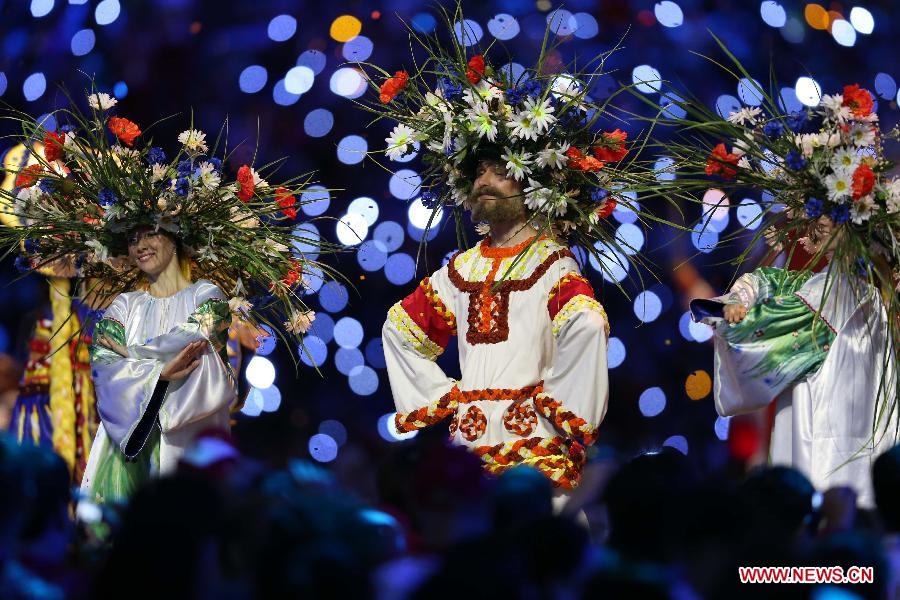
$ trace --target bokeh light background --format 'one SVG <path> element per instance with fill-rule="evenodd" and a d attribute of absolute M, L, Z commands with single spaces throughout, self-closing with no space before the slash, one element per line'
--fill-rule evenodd
<path fill-rule="evenodd" d="M 38 116 L 66 104 L 60 85 L 78 93 L 92 73 L 100 89 L 120 98 L 118 113 L 145 125 L 164 115 L 181 114 L 155 128 L 156 140 L 172 140 L 188 123 L 193 108 L 196 125 L 213 135 L 228 117 L 230 144 L 239 143 L 231 168 L 250 159 L 258 144 L 259 164 L 287 156 L 282 175 L 317 170 L 322 187 L 310 189 L 297 228 L 349 246 L 333 263 L 347 274 L 354 288 L 310 274 L 310 302 L 319 315 L 305 341 L 308 355 L 267 339 L 246 371 L 253 388 L 233 430 L 245 452 L 276 461 L 293 452 L 333 465 L 347 479 L 370 465 L 398 435 L 388 414 L 393 409 L 379 334 L 388 308 L 456 250 L 452 228 L 431 232 L 428 252 L 417 261 L 417 249 L 430 215 L 418 199 L 419 165 L 414 152 L 387 172 L 365 158 L 365 151 L 382 149 L 389 125 L 374 123 L 352 103 L 367 91 L 355 61 L 371 61 L 390 71 L 411 66 L 403 21 L 422 33 L 440 27 L 437 13 L 412 0 L 342 2 L 167 0 L 121 2 L 117 0 L 0 0 L 0 101 Z M 553 59 L 562 64 L 607 50 L 624 37 L 624 48 L 607 62 L 609 74 L 596 83 L 594 97 L 602 98 L 620 82 L 638 84 L 639 91 L 664 108 L 675 98 L 659 78 L 687 87 L 722 114 L 761 102 L 749 82 L 736 83 L 691 52 L 720 56 L 707 29 L 715 32 L 766 87 L 772 63 L 786 107 L 816 106 L 821 95 L 855 82 L 874 91 L 885 129 L 898 122 L 897 18 L 889 3 L 767 1 L 725 2 L 629 0 L 571 0 L 562 8 L 546 0 L 493 0 L 464 3 L 468 39 L 502 43 L 516 64 L 533 63 L 547 24 L 564 40 Z M 710 225 L 681 235 L 638 227 L 633 212 L 616 210 L 621 241 L 648 254 L 660 279 L 641 273 L 644 285 L 636 285 L 634 269 L 612 256 L 606 264 L 630 294 L 625 298 L 590 259 L 583 265 L 611 317 L 609 411 L 598 443 L 625 454 L 669 445 L 704 462 L 720 463 L 728 457 L 729 420 L 716 417 L 711 398 L 712 351 L 709 327 L 690 323 L 685 296 L 700 288 L 672 271 L 685 260 L 698 269 L 717 293 L 728 285 L 732 269 L 723 264 L 740 249 L 720 243 L 720 237 L 753 223 L 767 197 L 732 198 L 705 216 Z M 43 282 L 36 276 L 8 286 L 15 274 L 10 261 L 4 261 L 0 287 L 0 351 L 13 352 L 23 344 L 25 314 L 45 298 Z M 459 373 L 453 343 L 440 361 L 450 374 Z M 685 206 L 689 226 L 701 220 L 700 208 Z M 642 110 L 633 97 L 623 102 L 630 110 Z M 636 135 L 641 124 L 618 125 Z M 292 354 L 301 360 L 296 380 Z M 672 163 L 660 155 L 658 168 Z M 441 225 L 453 218 L 445 210 Z"/>

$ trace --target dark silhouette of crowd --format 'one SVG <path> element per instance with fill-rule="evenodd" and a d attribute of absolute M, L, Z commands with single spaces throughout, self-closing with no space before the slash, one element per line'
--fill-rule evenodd
<path fill-rule="evenodd" d="M 553 485 L 535 470 L 518 467 L 493 480 L 484 476 L 478 458 L 446 443 L 443 435 L 425 434 L 396 445 L 380 464 L 374 464 L 378 501 L 365 502 L 320 465 L 296 458 L 278 467 L 239 454 L 232 440 L 217 434 L 204 435 L 185 456 L 177 474 L 147 483 L 126 506 L 99 505 L 73 496 L 65 463 L 51 452 L 0 438 L 0 599 L 245 599 L 250 598 L 399 599 L 660 599 L 723 598 L 900 599 L 900 446 L 881 456 L 872 468 L 878 510 L 862 510 L 850 489 L 836 488 L 818 495 L 804 475 L 785 467 L 763 468 L 737 476 L 733 471 L 703 472 L 688 457 L 670 448 L 625 459 L 601 452 L 586 467 L 578 506 L 560 515 L 552 512 Z M 811 566 L 874 567 L 874 583 L 841 585 L 741 584 L 739 566 Z M 590 517 L 590 529 L 577 516 L 583 508 Z"/>

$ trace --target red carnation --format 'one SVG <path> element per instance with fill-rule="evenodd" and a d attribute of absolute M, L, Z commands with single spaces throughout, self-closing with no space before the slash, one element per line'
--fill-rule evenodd
<path fill-rule="evenodd" d="M 130 147 L 136 138 L 142 133 L 140 129 L 136 124 L 125 118 L 117 117 L 111 117 L 108 122 L 108 126 L 111 132 L 123 143 Z"/>
<path fill-rule="evenodd" d="M 483 55 L 479 54 L 472 57 L 467 63 L 468 67 L 466 73 L 467 79 L 474 85 L 480 82 L 484 75 L 485 69 L 486 67 Z"/>
<path fill-rule="evenodd" d="M 34 185 L 37 181 L 42 171 L 41 165 L 37 164 L 26 166 L 26 167 L 20 171 L 15 180 L 15 187 L 20 188 L 28 188 Z"/>
<path fill-rule="evenodd" d="M 591 156 L 585 156 L 583 152 L 577 148 L 571 146 L 565 153 L 569 158 L 568 165 L 571 169 L 576 170 L 589 171 L 593 172 L 598 171 L 603 167 L 604 163 L 597 159 Z"/>
<path fill-rule="evenodd" d="M 295 196 L 291 195 L 287 189 L 283 187 L 278 187 L 275 192 L 276 192 L 275 198 L 277 203 L 282 209 L 283 214 L 290 219 L 294 219 L 297 215 L 297 211 L 294 207 L 296 204 L 296 200 Z"/>
<path fill-rule="evenodd" d="M 379 98 L 382 103 L 386 104 L 390 102 L 407 87 L 409 77 L 407 72 L 403 70 L 395 71 L 394 76 L 387 79 L 380 88 L 380 94 Z"/>
<path fill-rule="evenodd" d="M 708 158 L 705 171 L 707 175 L 720 175 L 725 179 L 733 179 L 736 175 L 737 171 L 732 166 L 736 166 L 740 158 L 738 155 L 727 152 L 724 143 L 719 143 L 713 150 Z"/>
<path fill-rule="evenodd" d="M 874 187 L 875 179 L 874 171 L 867 165 L 862 163 L 854 172 L 852 176 L 852 199 L 856 201 L 870 193 Z"/>
<path fill-rule="evenodd" d="M 622 131 L 617 128 L 615 131 L 602 134 L 602 145 L 593 147 L 592 152 L 594 156 L 597 160 L 608 162 L 616 162 L 621 160 L 627 155 L 628 150 L 625 146 L 625 142 L 627 138 L 627 132 Z"/>
<path fill-rule="evenodd" d="M 874 104 L 871 93 L 857 84 L 844 86 L 842 105 L 850 108 L 854 116 L 859 117 L 865 117 L 871 114 L 873 109 Z"/>
<path fill-rule="evenodd" d="M 239 187 L 238 196 L 240 200 L 246 203 L 251 199 L 254 193 L 255 183 L 253 173 L 249 166 L 243 165 L 238 169 L 237 176 L 237 180 Z"/>
<path fill-rule="evenodd" d="M 64 149 L 65 136 L 54 132 L 46 132 L 43 140 L 44 146 L 44 157 L 49 162 L 57 161 L 63 157 Z"/>
<path fill-rule="evenodd" d="M 617 202 L 613 198 L 609 198 L 596 210 L 596 214 L 602 219 L 607 219 L 613 212 L 617 206 Z"/>

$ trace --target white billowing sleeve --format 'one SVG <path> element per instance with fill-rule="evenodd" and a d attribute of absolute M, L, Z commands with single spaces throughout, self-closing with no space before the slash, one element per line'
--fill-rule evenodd
<path fill-rule="evenodd" d="M 416 430 L 437 423 L 455 411 L 457 402 L 451 393 L 457 383 L 445 374 L 435 361 L 447 346 L 450 336 L 456 334 L 455 317 L 441 299 L 432 282 L 436 277 L 424 279 L 414 292 L 401 301 L 392 306 L 382 330 L 382 336 L 387 370 L 397 412 L 395 420 L 398 431 L 405 432 Z"/>
<path fill-rule="evenodd" d="M 601 304 L 595 299 L 592 287 L 579 273 L 576 261 L 559 261 L 559 278 L 549 293 L 548 308 L 556 341 L 556 351 L 553 364 L 544 377 L 543 391 L 535 397 L 535 406 L 540 414 L 552 422 L 556 428 L 567 436 L 589 445 L 596 440 L 599 426 L 606 413 L 609 394 L 607 354 L 609 329 L 607 316 Z"/>

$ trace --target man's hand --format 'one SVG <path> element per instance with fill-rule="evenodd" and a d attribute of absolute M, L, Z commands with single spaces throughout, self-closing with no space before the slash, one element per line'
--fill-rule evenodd
<path fill-rule="evenodd" d="M 743 321 L 746 316 L 748 311 L 747 307 L 742 304 L 726 304 L 723 309 L 724 317 L 727 322 L 735 324 Z"/>
<path fill-rule="evenodd" d="M 174 381 L 182 379 L 186 377 L 200 365 L 200 356 L 205 350 L 207 346 L 207 341 L 198 341 L 189 344 L 165 365 L 160 375 L 160 380 L 165 381 Z"/>

